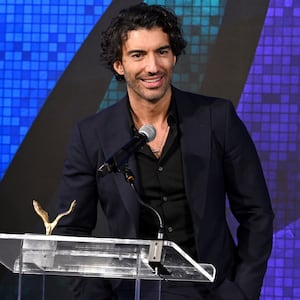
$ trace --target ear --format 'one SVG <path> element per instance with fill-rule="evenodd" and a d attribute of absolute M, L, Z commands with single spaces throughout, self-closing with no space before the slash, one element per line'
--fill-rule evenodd
<path fill-rule="evenodd" d="M 124 75 L 124 69 L 122 64 L 121 61 L 116 61 L 113 63 L 113 67 L 117 74 L 118 73 L 120 75 Z"/>
<path fill-rule="evenodd" d="M 174 54 L 173 63 L 173 65 L 174 67 L 177 61 L 177 58 Z"/>

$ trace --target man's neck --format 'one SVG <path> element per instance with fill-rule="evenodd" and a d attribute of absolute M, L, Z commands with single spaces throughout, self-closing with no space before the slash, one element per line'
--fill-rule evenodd
<path fill-rule="evenodd" d="M 168 112 L 171 100 L 171 95 L 169 95 L 162 99 L 157 102 L 152 102 L 144 100 L 136 100 L 129 99 L 130 104 L 132 112 L 132 114 L 135 124 L 139 127 L 146 124 L 161 124 L 165 122 L 167 117 Z"/>

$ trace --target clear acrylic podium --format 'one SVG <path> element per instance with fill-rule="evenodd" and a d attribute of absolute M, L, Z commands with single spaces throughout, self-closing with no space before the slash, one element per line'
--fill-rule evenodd
<path fill-rule="evenodd" d="M 180 281 L 213 282 L 216 274 L 214 265 L 196 262 L 182 250 L 179 246 L 172 242 L 163 240 L 149 240 L 102 238 L 76 237 L 52 235 L 24 234 L 0 234 L 0 262 L 12 272 L 19 274 L 19 282 L 18 299 L 21 300 L 22 280 L 22 274 L 54 275 L 131 279 L 135 280 L 135 299 L 140 299 L 140 288 L 141 280 L 165 280 Z M 46 295 L 41 295 L 42 300 Z"/>

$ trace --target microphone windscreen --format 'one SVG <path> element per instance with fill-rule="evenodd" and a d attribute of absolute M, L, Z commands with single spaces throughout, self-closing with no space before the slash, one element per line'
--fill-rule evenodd
<path fill-rule="evenodd" d="M 151 142 L 155 138 L 156 134 L 156 130 L 153 125 L 149 124 L 145 125 L 144 125 L 139 129 L 139 133 L 145 135 L 147 138 L 147 142 Z"/>

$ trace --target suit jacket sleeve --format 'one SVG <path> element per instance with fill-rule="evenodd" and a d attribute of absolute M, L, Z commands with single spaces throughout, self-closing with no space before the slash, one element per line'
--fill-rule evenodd
<path fill-rule="evenodd" d="M 76 207 L 72 213 L 61 220 L 56 228 L 55 233 L 69 235 L 86 236 L 90 235 L 96 224 L 98 195 L 97 193 L 96 176 L 97 152 L 89 149 L 89 155 L 88 152 L 87 147 L 92 148 L 85 139 L 79 122 L 75 127 L 72 134 L 72 139 L 67 151 L 67 157 L 64 164 L 63 171 L 59 193 L 59 213 L 66 211 L 68 207 L 73 200 L 77 201 Z"/>
<path fill-rule="evenodd" d="M 272 246 L 273 222 L 273 214 L 271 203 L 266 184 L 260 162 L 253 142 L 244 124 L 240 121 L 232 104 L 228 102 L 225 115 L 225 127 L 218 124 L 216 130 L 221 133 L 224 150 L 224 168 L 227 193 L 231 210 L 239 224 L 237 230 L 237 262 L 233 277 L 233 281 L 241 290 L 247 299 L 259 299 L 260 292 Z M 215 120 L 224 120 L 224 116 L 216 115 Z"/>

